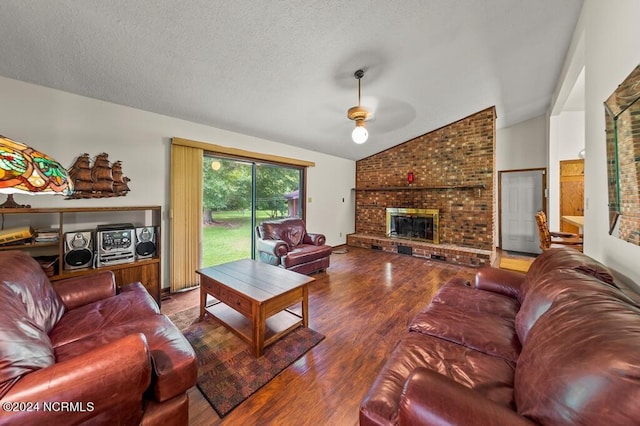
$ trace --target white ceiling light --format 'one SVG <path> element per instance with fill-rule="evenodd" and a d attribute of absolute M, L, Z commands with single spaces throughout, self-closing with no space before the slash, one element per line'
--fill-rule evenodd
<path fill-rule="evenodd" d="M 361 144 L 367 141 L 368 137 L 368 132 L 365 126 L 365 120 L 368 118 L 369 114 L 368 110 L 360 105 L 361 96 L 360 81 L 364 74 L 364 70 L 360 69 L 354 73 L 354 77 L 358 80 L 358 105 L 350 108 L 349 109 L 347 114 L 348 118 L 355 121 L 356 126 L 352 132 L 352 138 L 355 143 Z"/>
<path fill-rule="evenodd" d="M 366 128 L 364 126 L 364 122 L 363 124 L 359 124 L 359 122 L 356 122 L 356 126 L 352 132 L 352 139 L 355 143 L 360 144 L 361 144 L 367 141 L 368 137 L 368 132 Z"/>

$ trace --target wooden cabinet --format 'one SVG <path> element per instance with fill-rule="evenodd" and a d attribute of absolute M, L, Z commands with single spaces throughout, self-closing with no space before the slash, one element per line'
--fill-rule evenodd
<path fill-rule="evenodd" d="M 137 281 L 141 282 L 160 306 L 161 276 L 161 206 L 144 206 L 140 207 L 65 208 L 0 209 L 0 229 L 8 229 L 28 226 L 35 230 L 47 230 L 57 235 L 57 240 L 49 242 L 37 242 L 33 239 L 17 243 L 0 245 L 0 250 L 23 250 L 37 258 L 45 257 L 55 259 L 54 267 L 48 276 L 53 284 L 62 279 L 85 275 L 101 270 L 112 270 L 118 287 Z M 96 228 L 101 225 L 126 224 L 138 228 L 147 227 L 153 230 L 153 242 L 156 251 L 144 258 L 137 255 L 130 262 L 105 265 L 95 261 L 100 256 L 96 236 Z M 69 251 L 69 244 L 64 241 L 81 232 L 91 239 L 89 247 L 93 257 L 87 266 L 76 269 L 65 269 L 65 256 Z M 140 240 L 134 244 L 140 244 Z"/>
<path fill-rule="evenodd" d="M 576 160 L 570 160 L 560 161 L 560 217 L 565 216 L 584 216 L 584 159 L 578 159 Z M 566 232 L 579 233 L 579 228 L 562 220 L 561 223 L 561 231 Z"/>

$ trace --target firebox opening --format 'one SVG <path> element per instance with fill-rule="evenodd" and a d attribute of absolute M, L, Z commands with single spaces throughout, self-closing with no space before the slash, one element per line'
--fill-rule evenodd
<path fill-rule="evenodd" d="M 439 234 L 438 230 L 439 220 L 439 210 L 435 209 L 419 209 L 397 208 L 386 208 L 386 233 L 388 237 L 425 241 L 437 244 L 439 243 Z"/>

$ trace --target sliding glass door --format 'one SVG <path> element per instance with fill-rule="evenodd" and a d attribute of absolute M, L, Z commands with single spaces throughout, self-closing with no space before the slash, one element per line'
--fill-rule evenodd
<path fill-rule="evenodd" d="M 289 217 L 303 217 L 303 169 L 294 167 L 254 162 L 249 160 L 218 157 L 205 154 L 203 165 L 203 198 L 202 253 L 201 266 L 210 266 L 244 258 L 255 258 L 255 226 L 263 221 Z"/>

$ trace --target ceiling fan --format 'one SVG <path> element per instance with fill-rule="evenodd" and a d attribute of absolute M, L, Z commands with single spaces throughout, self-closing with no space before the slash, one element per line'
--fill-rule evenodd
<path fill-rule="evenodd" d="M 355 127 L 352 132 L 352 140 L 357 144 L 361 144 L 367 141 L 368 137 L 368 132 L 365 126 L 365 122 L 370 116 L 370 112 L 365 107 L 361 106 L 361 80 L 364 75 L 364 69 L 359 69 L 353 73 L 358 82 L 358 105 L 350 108 L 347 113 L 348 118 L 355 121 Z"/>

